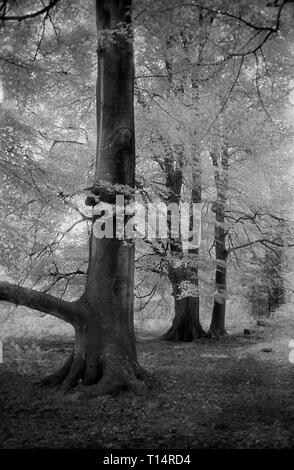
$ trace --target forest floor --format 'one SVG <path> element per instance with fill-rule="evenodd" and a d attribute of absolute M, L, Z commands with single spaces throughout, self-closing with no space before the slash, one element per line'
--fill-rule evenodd
<path fill-rule="evenodd" d="M 138 353 L 141 364 L 154 375 L 154 387 L 142 395 L 136 396 L 126 393 L 115 398 L 108 396 L 93 399 L 89 401 L 73 402 L 63 397 L 54 389 L 39 389 L 33 383 L 43 374 L 50 373 L 63 361 L 72 346 L 60 338 L 15 340 L 11 338 L 4 343 L 4 363 L 0 367 L 0 448 L 50 448 L 135 449 L 252 448 L 294 448 L 294 365 L 289 360 L 289 342 L 294 336 L 294 316 L 269 321 L 263 326 L 256 326 L 251 334 L 240 334 L 229 336 L 222 340 L 202 340 L 196 343 L 173 344 L 165 342 L 138 340 Z"/>

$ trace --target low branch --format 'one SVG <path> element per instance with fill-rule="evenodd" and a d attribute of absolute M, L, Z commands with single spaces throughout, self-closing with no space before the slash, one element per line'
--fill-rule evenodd
<path fill-rule="evenodd" d="M 4 301 L 18 305 L 24 306 L 56 317 L 72 324 L 79 320 L 80 312 L 78 311 L 76 302 L 71 302 L 59 299 L 51 295 L 28 288 L 22 287 L 18 285 L 3 281 L 0 281 L 0 301 Z"/>

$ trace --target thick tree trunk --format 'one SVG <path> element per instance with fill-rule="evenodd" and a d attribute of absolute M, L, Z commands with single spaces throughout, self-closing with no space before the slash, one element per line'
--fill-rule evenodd
<path fill-rule="evenodd" d="M 174 306 L 174 316 L 171 328 L 163 335 L 162 339 L 170 341 L 182 341 L 189 342 L 197 340 L 202 337 L 207 336 L 201 325 L 199 317 L 199 295 L 195 293 L 195 296 L 182 296 L 181 287 L 181 282 L 185 280 L 192 281 L 193 275 L 192 270 L 183 267 L 182 270 L 178 269 L 170 269 L 170 275 L 169 277 L 173 288 Z M 197 286 L 194 279 L 193 284 L 196 289 Z"/>
<path fill-rule="evenodd" d="M 217 192 L 217 198 L 214 209 L 215 213 L 215 234 L 214 239 L 216 258 L 215 287 L 216 294 L 215 295 L 211 322 L 208 334 L 209 336 L 218 338 L 226 334 L 225 325 L 226 299 L 226 274 L 227 268 L 226 266 L 228 253 L 226 249 L 225 213 L 226 198 L 228 183 L 228 156 L 227 149 L 223 149 L 221 154 L 211 152 L 212 161 L 215 168 L 215 180 Z"/>
<path fill-rule="evenodd" d="M 95 308 L 92 312 L 86 304 L 81 305 L 81 311 L 85 307 L 83 320 L 78 324 L 74 324 L 75 334 L 75 348 L 66 362 L 57 372 L 45 378 L 42 382 L 45 385 L 60 385 L 63 390 L 67 391 L 78 385 L 79 382 L 86 386 L 92 386 L 84 389 L 83 394 L 88 395 L 114 394 L 127 389 L 137 392 L 141 390 L 143 384 L 137 380 L 143 378 L 143 372 L 137 362 L 134 344 L 130 338 L 128 333 L 128 329 L 124 326 L 122 332 L 111 324 L 113 319 L 110 314 L 110 320 L 103 323 L 104 312 L 101 308 L 101 317 Z"/>
<path fill-rule="evenodd" d="M 139 384 L 136 380 L 140 369 L 137 362 L 133 321 L 134 263 L 134 242 L 127 243 L 122 239 L 116 238 L 115 216 L 113 238 L 96 239 L 93 229 L 90 239 L 89 262 L 85 291 L 80 301 L 86 314 L 82 323 L 75 326 L 76 336 L 76 348 L 71 371 L 65 379 L 66 385 L 72 386 L 79 376 L 86 385 L 98 384 L 93 389 L 93 394 L 116 393 L 119 389 L 138 388 Z M 135 174 L 135 147 L 133 97 L 134 64 L 133 59 L 133 42 L 131 26 L 131 0 L 96 0 L 97 24 L 99 37 L 98 52 L 97 105 L 97 155 L 95 179 L 93 193 L 102 202 L 115 203 L 115 196 L 120 193 L 114 185 L 123 185 L 128 188 L 130 197 L 134 188 Z M 96 223 L 97 217 L 92 222 Z"/>
<path fill-rule="evenodd" d="M 85 385 L 93 385 L 90 389 L 93 394 L 115 393 L 123 388 L 137 389 L 141 386 L 137 380 L 142 371 L 137 363 L 133 320 L 134 262 L 134 245 L 116 237 L 116 219 L 114 215 L 114 232 L 112 238 L 96 239 L 93 228 L 90 239 L 89 262 L 85 291 L 79 302 L 84 315 L 82 321 L 75 325 L 76 342 L 75 351 L 62 370 L 64 376 L 62 382 L 65 389 L 75 386 L 80 379 Z M 95 178 L 93 193 L 98 202 L 115 203 L 115 197 L 119 193 L 115 185 L 123 185 L 128 188 L 130 198 L 134 187 L 135 175 L 135 148 L 133 98 L 133 81 L 134 77 L 133 46 L 131 24 L 131 0 L 97 0 L 98 57 L 97 102 L 97 154 Z M 56 382 L 55 375 L 45 380 Z M 93 216 L 93 226 L 98 219 L 97 215 Z M 60 379 L 60 370 L 57 374 Z"/>

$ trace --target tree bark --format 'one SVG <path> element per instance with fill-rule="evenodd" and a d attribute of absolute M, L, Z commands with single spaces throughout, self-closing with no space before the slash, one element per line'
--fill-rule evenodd
<path fill-rule="evenodd" d="M 214 209 L 215 213 L 215 231 L 214 240 L 216 259 L 215 286 L 215 295 L 213 307 L 212 318 L 208 334 L 211 337 L 216 337 L 218 338 L 226 334 L 225 325 L 226 299 L 226 283 L 227 261 L 228 253 L 226 249 L 225 213 L 226 200 L 228 185 L 228 153 L 225 147 L 220 154 L 217 152 L 210 152 L 215 171 L 215 181 L 217 192 L 217 196 Z"/>
<path fill-rule="evenodd" d="M 76 327 L 76 343 L 75 358 L 70 372 L 65 379 L 66 386 L 73 386 L 79 376 L 85 385 L 94 385 L 91 389 L 93 394 L 115 393 L 122 389 L 139 389 L 137 378 L 140 369 L 137 362 L 133 320 L 134 264 L 134 243 L 117 238 L 115 229 L 112 238 L 96 239 L 93 228 L 98 216 L 94 216 L 89 251 L 89 261 L 85 291 L 80 301 L 86 313 L 84 322 Z M 133 95 L 134 67 L 133 54 L 133 41 L 131 25 L 131 0 L 96 0 L 98 39 L 97 115 L 97 153 L 95 179 L 93 193 L 101 202 L 114 203 L 118 191 L 114 185 L 124 185 L 128 187 L 131 195 L 135 179 L 135 145 Z"/>
<path fill-rule="evenodd" d="M 128 387 L 133 388 L 139 367 L 137 362 L 133 321 L 134 270 L 135 248 L 133 242 L 127 243 L 114 235 L 113 238 L 97 239 L 92 232 L 90 239 L 89 262 L 85 292 L 81 300 L 87 309 L 87 320 L 79 334 L 81 341 L 81 348 L 86 350 L 85 383 L 92 384 L 100 380 L 96 392 Z M 131 195 L 135 181 L 135 150 L 133 89 L 134 83 L 133 40 L 131 25 L 132 0 L 97 0 L 97 27 L 99 35 L 98 52 L 97 105 L 97 154 L 94 193 L 101 201 L 114 202 L 117 191 L 114 186 L 112 192 L 105 193 L 104 182 L 111 185 L 125 185 L 129 188 Z"/>

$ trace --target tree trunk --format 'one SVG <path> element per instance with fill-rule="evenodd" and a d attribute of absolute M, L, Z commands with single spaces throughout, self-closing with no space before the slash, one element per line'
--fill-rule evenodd
<path fill-rule="evenodd" d="M 174 269 L 170 268 L 170 273 L 169 277 L 172 285 L 174 301 L 174 316 L 171 328 L 163 335 L 162 339 L 172 341 L 181 341 L 190 342 L 206 336 L 206 334 L 201 325 L 199 317 L 199 296 L 198 294 L 187 296 L 181 292 L 181 282 L 185 280 L 192 281 L 193 274 L 190 269 L 184 267 L 181 269 Z M 196 288 L 199 285 L 194 280 L 193 284 Z"/>
<path fill-rule="evenodd" d="M 218 289 L 218 297 L 214 298 L 214 302 L 211 323 L 209 328 L 208 335 L 212 337 L 220 337 L 226 335 L 225 324 L 226 302 L 224 297 L 226 289 L 226 269 L 225 265 L 216 267 L 216 273 L 215 282 Z M 224 258 L 224 263 L 226 262 Z"/>
<path fill-rule="evenodd" d="M 75 346 L 74 350 L 62 368 L 44 380 L 43 384 L 60 385 L 65 391 L 82 382 L 93 387 L 87 388 L 89 394 L 115 393 L 123 389 L 139 390 L 142 386 L 142 371 L 137 362 L 133 320 L 134 262 L 134 243 L 128 243 L 116 236 L 116 229 L 113 238 L 96 239 L 93 228 L 99 217 L 94 209 L 93 222 L 89 250 L 89 261 L 85 291 L 81 298 L 75 302 L 65 302 L 48 295 L 5 283 L 0 283 L 0 299 L 34 308 L 56 316 L 72 324 L 75 331 Z M 98 42 L 97 117 L 97 153 L 95 181 L 92 191 L 96 201 L 113 203 L 119 188 L 114 185 L 122 185 L 129 190 L 129 200 L 133 192 L 135 177 L 135 150 L 133 92 L 134 69 L 133 56 L 133 40 L 131 26 L 131 0 L 96 0 L 97 24 L 99 37 Z"/>
<path fill-rule="evenodd" d="M 174 298 L 174 316 L 171 328 L 162 336 L 162 340 L 179 341 L 194 341 L 206 335 L 200 323 L 199 314 L 198 272 L 198 248 L 188 248 L 187 266 L 183 260 L 183 248 L 181 238 L 175 240 L 170 238 L 169 242 L 172 259 L 169 263 L 168 270 Z M 181 193 L 183 178 L 183 165 L 182 148 L 178 153 L 175 159 L 173 153 L 167 157 L 164 162 L 166 185 L 169 189 L 170 193 L 166 204 L 175 203 L 179 206 L 181 199 Z M 199 161 L 194 162 L 191 202 L 196 203 L 201 202 L 201 179 L 199 165 Z M 194 292 L 193 295 L 187 295 L 183 290 L 183 281 L 192 286 Z M 174 267 L 174 261 L 180 262 L 181 267 Z M 190 232 L 193 227 L 193 220 L 191 215 L 190 226 Z M 169 219 L 167 228 L 171 229 Z M 174 160 L 178 163 L 174 167 Z"/>
<path fill-rule="evenodd" d="M 89 386 L 83 393 L 87 395 L 115 394 L 122 390 L 129 389 L 136 392 L 140 391 L 142 384 L 138 380 L 143 373 L 136 359 L 135 343 L 125 322 L 124 315 L 117 311 L 113 311 L 113 307 L 110 302 L 100 305 L 99 308 L 92 308 L 87 304 L 86 297 L 78 303 L 83 314 L 80 323 L 74 323 L 75 335 L 75 348 L 62 368 L 42 381 L 43 385 L 60 385 L 64 391 L 68 391 L 80 382 L 84 385 Z M 104 309 L 107 304 L 109 305 L 109 313 Z"/>
<path fill-rule="evenodd" d="M 212 316 L 210 327 L 208 333 L 209 336 L 217 338 L 226 335 L 225 324 L 226 302 L 226 271 L 227 253 L 225 247 L 225 232 L 223 227 L 224 225 L 224 215 L 223 210 L 217 209 L 216 216 L 215 236 L 216 250 L 216 265 L 215 282 L 216 294 L 214 300 Z"/>
<path fill-rule="evenodd" d="M 115 229 L 112 238 L 96 239 L 92 228 L 89 251 L 89 263 L 85 291 L 80 301 L 85 313 L 83 322 L 75 326 L 76 336 L 75 358 L 71 369 L 75 383 L 79 373 L 85 385 L 97 384 L 94 388 L 94 393 L 114 393 L 120 389 L 129 388 L 134 389 L 139 385 L 135 379 L 140 368 L 137 364 L 133 319 L 134 265 L 134 243 L 117 238 Z M 97 103 L 97 154 L 95 180 L 93 192 L 100 202 L 114 203 L 118 191 L 115 185 L 123 185 L 129 188 L 129 197 L 133 192 L 135 178 L 135 147 L 133 93 L 134 70 L 133 53 L 133 41 L 131 25 L 131 0 L 97 0 L 98 58 Z M 65 380 L 70 386 L 74 385 L 69 372 Z M 94 215 L 93 225 L 99 218 Z M 74 361 L 78 363 L 74 369 Z"/>
<path fill-rule="evenodd" d="M 134 261 L 134 244 L 117 238 L 115 229 L 112 238 L 96 239 L 92 229 L 89 251 L 89 263 L 85 291 L 80 301 L 84 314 L 82 323 L 75 325 L 76 343 L 73 360 L 70 370 L 64 379 L 65 388 L 72 387 L 81 379 L 85 385 L 98 384 L 93 387 L 93 394 L 115 393 L 124 388 L 137 389 L 139 385 L 136 379 L 141 372 L 137 362 L 133 321 Z M 117 192 L 115 184 L 128 186 L 131 194 L 135 179 L 135 148 L 133 98 L 133 83 L 134 77 L 133 48 L 131 24 L 131 0 L 96 0 L 97 26 L 99 35 L 98 50 L 97 109 L 97 154 L 95 180 L 93 193 L 101 202 L 114 203 Z M 99 218 L 94 215 L 93 225 Z"/>
<path fill-rule="evenodd" d="M 228 253 L 226 249 L 225 213 L 226 197 L 228 186 L 228 154 L 227 149 L 223 149 L 221 153 L 211 152 L 211 156 L 215 170 L 215 181 L 217 192 L 217 197 L 214 209 L 215 213 L 215 234 L 214 239 L 216 259 L 215 286 L 215 295 L 211 322 L 208 334 L 209 336 L 218 338 L 226 334 L 225 325 L 226 299 L 226 266 Z"/>

